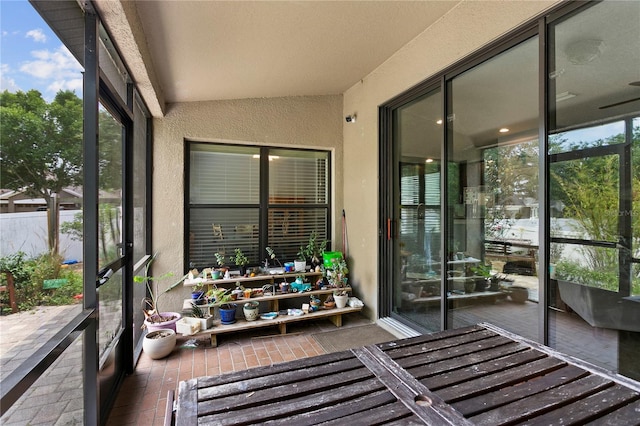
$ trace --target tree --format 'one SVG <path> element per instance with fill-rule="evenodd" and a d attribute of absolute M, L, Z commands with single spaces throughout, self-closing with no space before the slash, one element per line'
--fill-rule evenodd
<path fill-rule="evenodd" d="M 0 120 L 2 127 L 0 142 L 0 173 L 1 187 L 22 191 L 31 196 L 44 198 L 48 208 L 48 245 L 52 253 L 58 253 L 58 216 L 57 196 L 64 188 L 82 185 L 83 172 L 82 119 L 82 100 L 72 91 L 59 91 L 52 102 L 47 104 L 38 90 L 31 90 L 24 92 L 11 93 L 7 91 L 0 93 Z"/>

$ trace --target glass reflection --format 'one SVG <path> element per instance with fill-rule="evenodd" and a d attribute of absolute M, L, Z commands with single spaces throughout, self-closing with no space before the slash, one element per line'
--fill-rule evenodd
<path fill-rule="evenodd" d="M 640 175 L 638 164 L 639 102 L 636 84 L 640 67 L 640 51 L 634 47 L 640 38 L 640 2 L 601 2 L 550 27 L 550 63 L 553 67 L 549 75 L 550 103 L 549 167 L 550 221 L 549 344 L 561 350 L 635 379 L 640 378 L 640 365 L 637 361 L 637 354 L 640 349 L 640 289 L 638 279 L 640 268 L 638 228 L 640 223 L 634 211 L 640 208 Z"/>
<path fill-rule="evenodd" d="M 400 154 L 396 184 L 398 188 L 396 207 L 399 220 L 399 235 L 394 258 L 393 312 L 430 331 L 437 331 L 441 329 L 440 309 L 441 305 L 441 275 L 442 267 L 440 198 L 441 194 L 440 184 L 442 163 L 439 159 L 442 133 L 442 122 L 440 108 L 440 91 L 435 91 L 397 109 L 394 118 L 394 138 Z"/>
<path fill-rule="evenodd" d="M 532 38 L 456 77 L 450 83 L 451 109 L 448 113 L 448 140 L 449 160 L 448 166 L 449 216 L 447 270 L 448 327 L 455 328 L 487 321 L 529 338 L 538 339 L 538 231 L 539 143 L 537 135 L 538 106 L 537 97 L 537 38 Z"/>

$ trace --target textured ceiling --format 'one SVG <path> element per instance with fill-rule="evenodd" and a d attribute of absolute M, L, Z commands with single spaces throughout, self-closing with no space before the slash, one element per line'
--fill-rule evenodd
<path fill-rule="evenodd" d="M 456 5 L 459 1 L 139 1 L 135 6 L 155 72 L 166 102 L 180 102 L 269 97 L 340 94 L 363 78 L 403 46 L 408 43 Z"/>

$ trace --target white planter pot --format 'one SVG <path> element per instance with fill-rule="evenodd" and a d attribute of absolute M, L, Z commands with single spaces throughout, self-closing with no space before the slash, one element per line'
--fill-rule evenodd
<path fill-rule="evenodd" d="M 336 308 L 345 308 L 347 304 L 348 299 L 348 295 L 335 295 L 333 296 L 336 304 Z"/>
<path fill-rule="evenodd" d="M 176 344 L 176 331 L 169 329 L 161 329 L 148 332 L 143 339 L 143 350 L 147 355 L 153 359 L 160 359 L 169 355 L 173 350 Z"/>
<path fill-rule="evenodd" d="M 298 260 L 294 260 L 294 268 L 296 272 L 305 272 L 306 270 L 306 261 Z"/>
<path fill-rule="evenodd" d="M 254 321 L 258 319 L 259 315 L 259 303 L 257 302 L 249 302 L 244 304 L 243 308 L 243 312 L 246 320 L 249 321 Z"/>
<path fill-rule="evenodd" d="M 213 327 L 214 317 L 213 315 L 209 315 L 208 317 L 204 318 L 198 318 L 200 321 L 200 330 L 203 331 Z"/>

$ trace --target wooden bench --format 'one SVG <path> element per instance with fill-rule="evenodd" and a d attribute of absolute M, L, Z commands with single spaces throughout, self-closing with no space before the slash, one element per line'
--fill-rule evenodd
<path fill-rule="evenodd" d="M 505 267 L 504 274 L 514 273 L 524 275 L 529 275 L 533 276 L 536 274 L 537 254 L 538 247 L 530 244 L 530 242 L 524 240 L 520 241 L 516 240 L 485 240 L 485 260 L 497 260 L 506 262 Z"/>
<path fill-rule="evenodd" d="M 216 376 L 201 377 L 180 382 L 177 399 L 176 424 L 186 426 L 201 424 L 229 425 L 234 424 L 379 424 L 479 425 L 532 424 L 638 424 L 640 405 L 640 383 L 608 372 L 488 324 L 479 325 L 441 332 Z"/>

